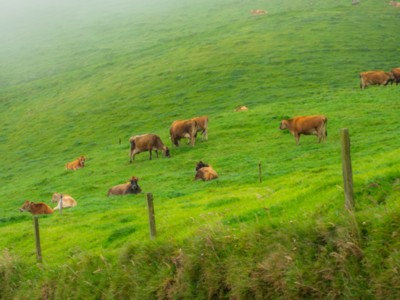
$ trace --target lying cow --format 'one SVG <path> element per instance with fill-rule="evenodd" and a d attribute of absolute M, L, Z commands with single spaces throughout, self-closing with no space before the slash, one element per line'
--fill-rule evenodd
<path fill-rule="evenodd" d="M 359 74 L 360 80 L 360 89 L 364 89 L 370 85 L 382 85 L 386 86 L 389 83 L 393 83 L 394 79 L 395 80 L 394 76 L 392 72 L 387 72 L 379 70 L 380 71 L 372 71 L 362 72 Z"/>
<path fill-rule="evenodd" d="M 26 200 L 22 206 L 19 209 L 20 212 L 29 212 L 33 215 L 47 214 L 51 214 L 53 213 L 53 209 L 52 209 L 46 204 L 42 202 L 36 203 Z"/>
<path fill-rule="evenodd" d="M 178 147 L 180 139 L 184 138 L 188 138 L 190 141 L 191 146 L 194 146 L 195 142 L 195 138 L 197 134 L 198 128 L 197 122 L 195 120 L 191 119 L 189 120 L 177 120 L 173 122 L 170 128 L 170 137 L 173 144 Z"/>
<path fill-rule="evenodd" d="M 236 112 L 247 111 L 249 110 L 248 107 L 241 105 L 239 106 L 238 106 L 233 110 Z"/>
<path fill-rule="evenodd" d="M 149 151 L 150 155 L 150 161 L 152 158 L 152 151 L 155 150 L 158 159 L 158 151 L 162 151 L 166 157 L 170 157 L 170 153 L 168 147 L 165 146 L 161 140 L 160 137 L 154 134 L 144 134 L 142 135 L 132 136 L 129 140 L 131 146 L 130 155 L 130 163 L 134 160 L 135 155 L 142 152 Z"/>
<path fill-rule="evenodd" d="M 69 170 L 77 170 L 75 169 L 83 168 L 85 163 L 86 158 L 83 156 L 81 156 L 75 160 L 71 162 L 68 162 L 65 166 L 66 169 Z"/>
<path fill-rule="evenodd" d="M 61 205 L 61 197 L 62 199 L 62 208 L 68 208 L 77 206 L 77 204 L 76 200 L 69 195 L 68 194 L 54 193 L 52 196 L 52 203 L 57 203 L 57 206 L 52 210 L 59 210 Z"/>
<path fill-rule="evenodd" d="M 293 119 L 282 120 L 280 125 L 280 129 L 283 130 L 287 129 L 295 137 L 296 143 L 298 146 L 301 133 L 302 135 L 316 135 L 318 140 L 318 144 L 322 140 L 326 140 L 327 132 L 327 117 L 320 115 L 316 115 L 312 116 L 302 116 L 291 118 Z"/>
<path fill-rule="evenodd" d="M 394 68 L 391 70 L 391 74 L 392 73 L 394 77 L 394 80 L 396 83 L 397 86 L 400 81 L 400 68 Z"/>
<path fill-rule="evenodd" d="M 136 194 L 141 193 L 141 189 L 138 184 L 138 182 L 139 178 L 132 176 L 132 177 L 129 182 L 122 184 L 117 185 L 109 189 L 107 196 L 108 194 L 108 196 L 113 195 L 115 195 Z"/>
<path fill-rule="evenodd" d="M 218 178 L 218 175 L 214 169 L 208 164 L 201 161 L 197 163 L 196 167 L 196 171 L 195 180 L 200 180 L 207 181 L 212 180 Z"/>
<path fill-rule="evenodd" d="M 400 2 L 392 1 L 389 3 L 390 5 L 396 7 L 400 7 Z"/>
<path fill-rule="evenodd" d="M 200 132 L 201 130 L 202 136 L 202 141 L 204 140 L 208 140 L 208 117 L 206 116 L 203 116 L 199 117 L 192 118 L 197 124 L 197 132 Z"/>
<path fill-rule="evenodd" d="M 267 13 L 265 10 L 257 9 L 252 9 L 254 10 L 250 10 L 250 13 L 253 15 L 263 15 Z"/>

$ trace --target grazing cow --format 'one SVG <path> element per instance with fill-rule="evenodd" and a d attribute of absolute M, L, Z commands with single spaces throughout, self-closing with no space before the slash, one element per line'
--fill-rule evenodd
<path fill-rule="evenodd" d="M 26 200 L 23 205 L 19 208 L 19 211 L 22 212 L 26 211 L 29 212 L 34 215 L 47 214 L 51 214 L 53 213 L 53 209 L 52 209 L 46 204 L 42 202 L 38 203 L 36 203 Z"/>
<path fill-rule="evenodd" d="M 391 72 L 393 75 L 395 80 L 394 80 L 396 83 L 397 86 L 400 81 L 400 68 L 393 68 L 391 71 Z"/>
<path fill-rule="evenodd" d="M 170 128 L 170 137 L 173 144 L 178 147 L 179 145 L 179 140 L 182 138 L 188 138 L 190 141 L 191 146 L 194 146 L 195 142 L 195 138 L 197 134 L 198 126 L 196 121 L 192 119 L 190 120 L 177 120 L 173 122 Z"/>
<path fill-rule="evenodd" d="M 385 85 L 385 86 L 389 83 L 394 81 L 394 76 L 391 72 L 387 72 L 379 70 L 377 71 L 371 71 L 363 72 L 359 73 L 360 81 L 360 89 L 364 89 L 370 85 Z"/>
<path fill-rule="evenodd" d="M 81 156 L 75 160 L 71 162 L 68 162 L 65 166 L 66 169 L 69 170 L 77 170 L 75 169 L 83 168 L 85 163 L 86 158 L 83 156 Z"/>
<path fill-rule="evenodd" d="M 249 110 L 248 107 L 240 105 L 241 106 L 237 106 L 234 111 L 238 112 L 243 111 L 248 111 Z"/>
<path fill-rule="evenodd" d="M 208 140 L 208 116 L 203 116 L 199 117 L 192 118 L 197 124 L 197 132 L 202 132 L 202 141 L 204 140 Z"/>
<path fill-rule="evenodd" d="M 196 167 L 196 171 L 195 180 L 200 180 L 207 181 L 212 180 L 218 178 L 218 175 L 214 169 L 208 164 L 201 161 L 197 163 Z"/>
<path fill-rule="evenodd" d="M 132 176 L 132 177 L 129 182 L 122 184 L 117 185 L 109 189 L 108 194 L 108 196 L 113 195 L 115 195 L 136 194 L 141 193 L 141 189 L 138 184 L 138 182 L 139 178 Z"/>
<path fill-rule="evenodd" d="M 283 130 L 288 129 L 293 136 L 295 137 L 296 143 L 298 146 L 301 133 L 302 135 L 316 135 L 318 140 L 318 144 L 322 140 L 326 140 L 327 132 L 327 117 L 320 115 L 316 115 L 314 116 L 302 116 L 291 118 L 293 119 L 282 120 L 280 125 L 280 129 Z"/>
<path fill-rule="evenodd" d="M 135 155 L 142 152 L 149 151 L 150 155 L 150 161 L 152 158 L 152 151 L 155 150 L 158 158 L 158 150 L 162 151 L 166 157 L 170 157 L 170 153 L 168 147 L 165 146 L 158 135 L 152 134 L 144 134 L 142 135 L 132 136 L 129 140 L 131 146 L 130 155 L 130 163 L 134 159 Z"/>
<path fill-rule="evenodd" d="M 252 9 L 254 10 L 250 10 L 250 13 L 253 15 L 263 15 L 267 13 L 265 10 L 257 9 Z"/>
<path fill-rule="evenodd" d="M 54 193 L 52 196 L 52 203 L 57 203 L 57 206 L 52 210 L 58 210 L 60 209 L 61 201 L 61 197 L 62 199 L 62 208 L 68 208 L 77 206 L 77 204 L 76 200 L 69 195 L 68 194 Z"/>
<path fill-rule="evenodd" d="M 400 7 L 400 2 L 392 1 L 389 3 L 390 5 L 396 7 Z"/>

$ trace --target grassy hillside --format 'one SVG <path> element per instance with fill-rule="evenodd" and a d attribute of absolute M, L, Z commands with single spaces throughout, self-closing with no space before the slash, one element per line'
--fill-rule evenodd
<path fill-rule="evenodd" d="M 335 298 L 400 298 L 398 273 L 400 164 L 399 86 L 359 88 L 358 72 L 377 69 L 389 70 L 399 66 L 397 28 L 400 10 L 389 6 L 386 1 L 363 1 L 355 7 L 348 1 L 203 1 L 99 1 L 48 3 L 36 0 L 30 6 L 15 3 L 1 9 L 0 88 L 0 179 L 0 298 L 192 299 Z M 36 264 L 32 217 L 17 211 L 25 200 L 49 202 L 54 191 L 70 194 L 78 201 L 78 206 L 53 215 L 40 217 L 43 264 Z M 291 135 L 278 129 L 281 118 L 322 113 L 329 117 L 327 143 L 317 144 L 315 136 L 302 136 L 298 147 Z M 201 115 L 209 115 L 209 141 L 173 148 L 169 139 L 169 127 L 173 120 L 189 118 Z M 356 207 L 354 215 L 344 211 L 340 151 L 340 128 L 350 128 Z M 129 136 L 142 133 L 157 133 L 171 149 L 171 158 L 148 159 L 148 153 L 138 154 L 133 164 L 129 163 Z M 107 191 L 111 186 L 125 182 L 133 175 L 138 177 L 143 194 L 107 198 Z M 199 159 L 211 163 L 220 177 L 212 182 L 194 182 L 195 166 Z M 157 240 L 149 240 L 146 199 L 148 191 L 154 194 Z M 71 173 L 63 165 L 81 155 L 88 157 L 86 167 Z M 251 16 L 249 11 L 256 8 L 268 10 L 267 16 Z M 247 105 L 250 111 L 233 112 L 236 105 Z M 258 181 L 258 164 L 262 164 L 263 182 Z M 72 291 L 64 281 L 77 286 Z"/>

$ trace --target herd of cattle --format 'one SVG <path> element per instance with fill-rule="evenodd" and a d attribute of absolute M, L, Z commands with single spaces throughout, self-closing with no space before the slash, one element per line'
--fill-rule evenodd
<path fill-rule="evenodd" d="M 289 130 L 291 134 L 295 137 L 296 144 L 299 144 L 300 135 L 316 135 L 318 142 L 325 141 L 327 134 L 327 117 L 320 115 L 304 116 L 282 120 L 280 126 L 280 130 Z M 203 141 L 208 139 L 208 116 L 202 116 L 186 120 L 182 120 L 174 121 L 170 128 L 170 137 L 173 144 L 178 147 L 180 139 L 188 139 L 191 146 L 195 146 L 195 141 L 198 132 L 201 132 Z M 129 140 L 130 144 L 130 162 L 132 163 L 136 154 L 149 151 L 149 159 L 152 160 L 152 151 L 155 151 L 158 158 L 158 151 L 161 151 L 166 157 L 170 157 L 170 152 L 168 147 L 164 145 L 160 137 L 155 134 L 144 134 L 132 136 Z M 64 208 L 73 207 L 77 205 L 77 201 L 68 194 L 53 193 L 52 202 L 56 202 L 57 206 L 53 209 L 43 202 L 37 203 L 26 200 L 19 210 L 22 212 L 27 211 L 34 215 L 43 214 L 50 214 L 57 210 Z M 128 182 L 111 187 L 108 191 L 107 196 L 117 195 L 138 194 L 142 191 L 138 184 L 139 178 L 132 176 Z M 201 161 L 196 164 L 196 173 L 194 179 L 199 180 L 208 181 L 218 178 L 217 172 L 207 163 Z M 65 169 L 74 171 L 85 166 L 86 157 L 80 156 L 75 160 L 66 164 Z M 238 110 L 235 111 L 243 111 L 242 109 Z"/>
<path fill-rule="evenodd" d="M 288 130 L 294 137 L 298 146 L 301 135 L 316 135 L 318 143 L 326 140 L 327 134 L 327 117 L 322 115 L 315 115 L 311 116 L 301 116 L 282 120 L 279 128 L 282 130 Z M 188 139 L 188 143 L 194 147 L 198 132 L 201 132 L 202 140 L 208 140 L 208 120 L 207 115 L 186 120 L 178 120 L 173 122 L 170 128 L 170 137 L 172 144 L 179 148 L 180 139 Z M 166 157 L 170 157 L 170 149 L 164 144 L 159 136 L 155 134 L 144 134 L 133 136 L 129 139 L 130 147 L 130 163 L 134 160 L 136 154 L 149 151 L 149 159 L 152 160 L 152 151 L 156 152 L 157 157 L 160 150 Z M 20 211 L 27 211 L 33 214 L 49 214 L 61 208 L 75 207 L 78 203 L 70 195 L 55 193 L 52 198 L 52 202 L 56 202 L 57 206 L 53 209 L 43 202 L 35 203 L 27 200 L 21 207 Z M 400 81 L 400 68 L 393 68 L 390 72 L 382 71 L 369 71 L 360 73 L 360 88 L 363 89 L 371 85 L 387 85 L 394 82 L 398 85 Z M 109 189 L 107 195 L 109 196 L 114 195 L 137 194 L 142 191 L 138 184 L 139 178 L 134 176 L 126 183 L 120 184 Z M 195 180 L 201 180 L 206 181 L 218 178 L 217 172 L 208 164 L 201 161 L 196 164 Z M 80 156 L 75 160 L 66 164 L 65 167 L 68 170 L 76 170 L 85 166 L 86 157 Z M 237 106 L 234 111 L 245 111 L 249 109 L 244 106 Z"/>
<path fill-rule="evenodd" d="M 393 84 L 393 82 L 396 82 L 396 86 L 400 81 L 400 68 L 392 68 L 390 72 L 382 71 L 383 70 L 372 71 L 362 72 L 359 74 L 360 80 L 360 89 L 364 89 L 370 85 L 383 85 L 385 86 L 389 84 Z"/>

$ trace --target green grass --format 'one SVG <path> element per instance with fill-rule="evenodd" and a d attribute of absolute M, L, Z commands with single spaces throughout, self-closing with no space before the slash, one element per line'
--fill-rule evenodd
<path fill-rule="evenodd" d="M 384 1 L 364 1 L 355 7 L 348 1 L 206 1 L 150 1 L 146 4 L 121 1 L 88 3 L 69 2 L 53 7 L 39 1 L 29 8 L 16 6 L 1 18 L 3 43 L 0 52 L 0 166 L 0 282 L 0 298 L 56 298 L 209 299 L 233 297 L 239 299 L 288 298 L 399 298 L 398 254 L 400 153 L 399 86 L 359 88 L 358 72 L 376 69 L 388 70 L 399 65 L 397 27 L 399 12 Z M 36 264 L 32 217 L 17 211 L 25 200 L 50 202 L 53 192 L 69 193 L 78 201 L 78 206 L 53 215 L 40 217 L 43 265 Z M 316 144 L 316 136 L 302 136 L 298 147 L 291 135 L 278 129 L 281 118 L 322 113 L 328 117 L 328 137 L 326 143 Z M 169 127 L 173 120 L 200 116 L 209 115 L 209 141 L 201 142 L 199 138 L 194 149 L 183 142 L 180 148 L 172 147 L 169 137 Z M 354 218 L 344 211 L 340 146 L 340 128 L 350 128 L 356 207 Z M 161 157 L 148 161 L 148 153 L 139 154 L 130 165 L 128 137 L 142 133 L 157 133 L 171 149 L 171 159 Z M 143 194 L 109 198 L 105 195 L 110 187 L 127 181 L 133 175 L 138 177 Z M 210 163 L 219 174 L 219 179 L 209 182 L 194 182 L 195 164 L 200 160 Z M 145 196 L 149 191 L 154 194 L 157 240 L 150 241 Z M 85 168 L 72 172 L 65 170 L 63 165 L 81 155 L 88 157 Z M 253 17 L 248 11 L 256 8 L 267 9 L 268 15 Z M 247 105 L 250 110 L 242 113 L 233 112 L 236 105 Z M 258 166 L 261 162 L 264 181 L 259 183 Z M 71 291 L 66 281 L 77 286 Z"/>

